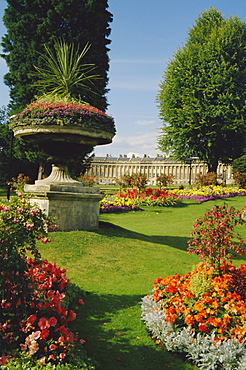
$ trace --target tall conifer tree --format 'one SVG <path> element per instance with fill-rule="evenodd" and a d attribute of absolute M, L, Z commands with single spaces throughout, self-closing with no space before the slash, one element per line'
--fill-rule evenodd
<path fill-rule="evenodd" d="M 41 55 L 44 51 L 44 43 L 52 49 L 56 40 L 61 38 L 65 41 L 79 45 L 81 52 L 87 43 L 92 44 L 82 63 L 94 63 L 97 67 L 95 73 L 102 77 L 94 82 L 93 89 L 97 94 L 85 92 L 81 90 L 77 90 L 77 96 L 100 109 L 105 111 L 107 107 L 107 101 L 106 97 L 107 89 L 109 63 L 108 50 L 110 29 L 109 25 L 112 20 L 112 15 L 107 9 L 108 7 L 107 0 L 7 0 L 8 5 L 5 11 L 3 19 L 7 32 L 2 41 L 5 59 L 9 68 L 9 72 L 5 76 L 5 84 L 10 87 L 10 96 L 11 100 L 10 107 L 16 111 L 21 109 L 34 100 L 34 96 L 38 93 L 36 87 L 31 85 L 35 82 L 35 77 L 28 73 L 34 70 L 33 65 L 43 67 Z"/>

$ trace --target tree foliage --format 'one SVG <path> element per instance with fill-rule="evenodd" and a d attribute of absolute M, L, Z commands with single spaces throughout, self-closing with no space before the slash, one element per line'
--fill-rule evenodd
<path fill-rule="evenodd" d="M 208 164 L 208 172 L 216 172 L 219 160 L 226 163 L 242 155 L 245 147 L 246 130 L 245 126 L 246 112 L 246 92 L 245 88 L 246 78 L 246 23 L 235 17 L 224 18 L 221 13 L 213 8 L 202 12 L 189 32 L 185 45 L 177 50 L 173 58 L 167 65 L 157 98 L 161 118 L 164 123 L 158 143 L 160 148 L 164 151 L 171 150 L 177 158 L 182 159 L 193 156 L 197 156 Z"/>
<path fill-rule="evenodd" d="M 246 173 L 246 155 L 244 155 L 234 160 L 232 167 L 233 167 L 233 173 Z"/>
<path fill-rule="evenodd" d="M 109 68 L 108 48 L 110 31 L 109 24 L 112 20 L 112 15 L 107 10 L 108 7 L 107 0 L 47 0 L 43 1 L 37 0 L 7 0 L 8 5 L 5 11 L 3 19 L 7 30 L 6 34 L 2 40 L 2 44 L 4 52 L 3 56 L 9 68 L 9 72 L 5 76 L 5 84 L 10 87 L 11 108 L 19 111 L 33 100 L 38 91 L 35 85 L 37 77 L 29 73 L 34 70 L 33 64 L 38 68 L 43 68 L 44 62 L 42 55 L 44 51 L 44 44 L 53 51 L 55 40 L 62 38 L 68 43 L 72 42 L 80 48 L 81 53 L 88 42 L 91 46 L 82 63 L 95 64 L 96 68 L 94 72 L 101 77 L 94 84 L 93 88 L 96 90 L 97 94 L 93 94 L 89 91 L 84 91 L 83 87 L 78 87 L 75 94 L 84 100 L 102 110 L 106 110 L 107 102 L 106 98 L 108 77 L 107 72 Z"/>

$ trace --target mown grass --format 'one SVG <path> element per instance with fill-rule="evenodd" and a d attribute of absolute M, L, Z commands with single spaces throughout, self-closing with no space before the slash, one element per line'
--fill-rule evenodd
<path fill-rule="evenodd" d="M 166 208 L 150 207 L 141 212 L 134 212 L 119 214 L 105 214 L 100 216 L 100 226 L 98 230 L 88 231 L 58 232 L 51 234 L 52 242 L 44 245 L 40 243 L 39 247 L 43 257 L 67 270 L 68 277 L 87 292 L 84 298 L 85 305 L 79 309 L 74 329 L 79 331 L 82 338 L 86 340 L 85 347 L 89 355 L 98 361 L 101 370 L 115 370 L 119 369 L 138 370 L 159 370 L 163 369 L 178 370 L 193 370 L 197 368 L 187 362 L 184 358 L 161 349 L 152 341 L 140 319 L 141 312 L 139 303 L 142 297 L 151 291 L 154 278 L 179 273 L 183 274 L 188 272 L 199 260 L 197 256 L 189 255 L 186 250 L 189 235 L 196 218 L 200 217 L 215 204 L 226 204 L 241 209 L 245 204 L 245 197 L 237 197 L 200 204 L 190 201 L 185 201 L 182 206 Z M 240 226 L 238 230 L 246 240 L 246 227 Z M 235 262 L 238 265 L 243 260 Z"/>

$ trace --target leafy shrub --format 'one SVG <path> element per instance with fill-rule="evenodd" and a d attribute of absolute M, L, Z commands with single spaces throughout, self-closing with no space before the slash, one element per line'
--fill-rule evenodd
<path fill-rule="evenodd" d="M 120 188 L 126 189 L 135 187 L 139 189 L 139 191 L 141 191 L 146 188 L 147 182 L 147 175 L 139 173 L 137 173 L 130 175 L 126 174 L 120 177 L 119 179 L 117 178 L 114 179 L 116 184 L 117 184 L 121 187 Z"/>
<path fill-rule="evenodd" d="M 24 185 L 30 181 L 31 180 L 30 177 L 23 175 L 25 174 L 20 173 L 16 178 L 13 177 L 11 182 L 7 183 L 12 187 L 10 188 L 18 193 L 18 194 L 22 194 L 24 190 Z"/>
<path fill-rule="evenodd" d="M 233 231 L 235 226 L 243 223 L 242 214 L 233 207 L 229 208 L 226 206 L 214 206 L 211 211 L 205 214 L 203 218 L 196 220 L 196 224 L 192 225 L 195 231 L 191 233 L 192 239 L 188 241 L 188 253 L 194 253 L 199 255 L 201 259 L 203 259 L 211 266 L 217 269 L 217 272 L 220 272 L 220 269 L 225 267 L 226 263 L 232 259 L 233 252 L 242 257 L 246 252 L 243 248 L 244 242 L 238 234 L 234 236 Z M 238 241 L 237 243 L 232 240 L 236 237 Z"/>
<path fill-rule="evenodd" d="M 0 363 L 3 369 L 36 369 L 31 364 L 33 359 L 38 361 L 43 365 L 49 366 L 67 363 L 76 365 L 67 368 L 72 369 L 82 369 L 87 367 L 76 367 L 85 356 L 82 345 L 84 341 L 79 339 L 69 328 L 69 323 L 75 320 L 76 314 L 72 308 L 72 303 L 83 304 L 83 300 L 78 295 L 81 290 L 73 285 L 68 289 L 70 283 L 66 276 L 66 271 L 42 259 L 36 246 L 36 240 L 40 239 L 44 244 L 50 241 L 47 233 L 52 224 L 48 217 L 38 208 L 30 203 L 24 197 L 12 198 L 9 203 L 0 205 L 0 303 L 1 307 L 0 314 Z M 81 356 L 76 364 L 77 357 L 81 352 Z M 67 299 L 62 305 L 67 292 Z M 13 362 L 8 361 L 14 356 Z M 21 348 L 22 353 L 16 351 Z"/>
<path fill-rule="evenodd" d="M 202 186 L 215 185 L 217 184 L 217 174 L 213 172 L 207 172 L 209 173 L 205 174 L 200 173 L 196 175 L 194 182 L 195 186 L 200 187 Z"/>
<path fill-rule="evenodd" d="M 83 182 L 87 184 L 87 185 L 91 187 L 97 183 L 97 179 L 96 176 L 92 176 L 80 175 L 78 179 Z"/>
<path fill-rule="evenodd" d="M 194 270 L 190 280 L 190 289 L 193 295 L 197 298 L 202 297 L 202 296 L 210 291 L 212 287 L 212 275 L 213 271 L 212 270 L 209 266 L 205 265 L 199 264 Z"/>
<path fill-rule="evenodd" d="M 246 189 L 246 172 L 244 173 L 234 173 L 233 176 L 234 181 L 236 184 L 237 185 L 244 189 Z"/>
<path fill-rule="evenodd" d="M 161 188 L 162 186 L 166 187 L 167 185 L 172 184 L 174 180 L 174 176 L 170 174 L 169 175 L 163 174 L 162 174 L 157 177 L 157 185 Z"/>

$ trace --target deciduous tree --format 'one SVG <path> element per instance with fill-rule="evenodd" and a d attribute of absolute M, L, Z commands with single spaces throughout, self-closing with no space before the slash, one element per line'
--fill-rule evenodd
<path fill-rule="evenodd" d="M 246 103 L 246 23 L 240 20 L 237 16 L 224 18 L 221 13 L 213 8 L 202 12 L 189 32 L 185 45 L 177 50 L 173 58 L 167 65 L 157 98 L 161 118 L 164 123 L 158 143 L 161 150 L 166 151 L 171 149 L 177 158 L 182 159 L 192 156 L 197 156 L 208 164 L 208 172 L 216 172 L 219 160 L 226 163 L 242 155 L 246 145 Z"/>

